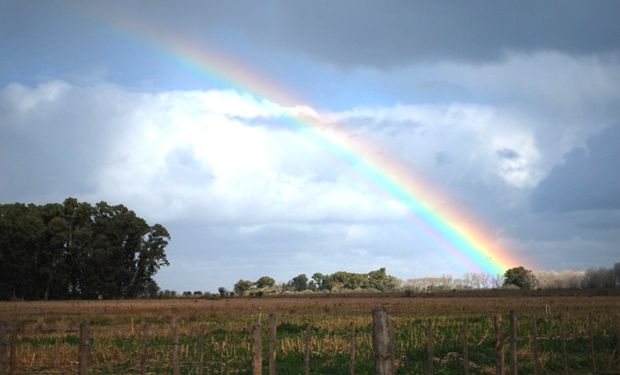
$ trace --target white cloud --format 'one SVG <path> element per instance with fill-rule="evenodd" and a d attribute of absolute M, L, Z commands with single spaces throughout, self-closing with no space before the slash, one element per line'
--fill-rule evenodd
<path fill-rule="evenodd" d="M 161 93 L 157 95 L 157 101 L 162 105 L 167 105 L 177 111 L 195 115 L 203 114 L 218 115 L 248 119 L 259 117 L 263 117 L 276 116 L 283 113 L 284 109 L 275 103 L 265 100 L 258 99 L 246 93 L 242 93 L 232 90 L 212 90 L 210 91 L 174 91 Z"/>
<path fill-rule="evenodd" d="M 130 202 L 135 209 L 156 220 L 187 219 L 209 222 L 254 223 L 277 221 L 324 221 L 393 219 L 399 217 L 398 205 L 376 195 L 347 170 L 347 166 L 336 161 L 301 133 L 296 131 L 280 117 L 283 112 L 298 111 L 312 115 L 310 108 L 279 108 L 273 104 L 229 91 L 141 93 L 125 94 L 121 88 L 113 88 L 125 111 L 122 124 L 106 124 L 104 115 L 99 121 L 118 130 L 102 157 L 94 191 L 80 194 L 90 200 L 105 199 L 114 202 Z M 85 111 L 100 105 L 98 87 L 67 89 L 80 91 Z M 111 94 L 106 105 L 118 106 Z M 72 103 L 62 102 L 57 105 L 68 109 Z"/>
<path fill-rule="evenodd" d="M 310 137 L 290 124 L 284 114 L 299 114 L 316 120 L 319 116 L 313 108 L 303 105 L 287 108 L 234 91 L 173 91 L 157 93 L 130 92 L 114 85 L 79 87 L 58 81 L 31 88 L 13 84 L 1 92 L 9 123 L 19 122 L 9 116 L 26 105 L 39 124 L 28 136 L 41 137 L 41 128 L 53 129 L 55 136 L 69 138 L 80 128 L 83 136 L 63 149 L 53 149 L 61 163 L 71 164 L 73 159 L 93 159 L 93 170 L 67 170 L 62 173 L 89 174 L 93 183 L 87 190 L 78 186 L 65 194 L 76 195 L 92 201 L 103 199 L 113 202 L 127 202 L 138 211 L 155 220 L 185 219 L 216 223 L 262 224 L 267 222 L 342 221 L 354 222 L 401 219 L 405 213 L 403 206 L 393 199 L 379 194 L 374 186 L 353 168 L 330 154 L 322 140 Z M 326 115 L 327 123 L 352 141 L 375 145 L 375 152 L 402 162 L 416 176 L 421 176 L 438 185 L 449 194 L 469 199 L 479 194 L 477 188 L 464 194 L 463 184 L 478 181 L 487 186 L 506 185 L 513 188 L 523 188 L 535 185 L 542 174 L 540 152 L 528 118 L 509 111 L 482 105 L 460 103 L 445 105 L 398 105 L 390 107 L 358 108 Z M 500 156 L 506 150 L 513 152 L 509 158 Z M 42 117 L 37 111 L 53 115 Z M 26 125 L 30 120 L 19 120 Z"/>
<path fill-rule="evenodd" d="M 469 63 L 449 60 L 430 63 L 418 62 L 393 70 L 359 69 L 351 72 L 347 78 L 384 96 L 389 92 L 393 101 L 409 103 L 430 103 L 446 107 L 455 103 L 461 103 L 472 107 L 476 105 L 495 111 L 496 127 L 504 127 L 503 121 L 510 118 L 512 125 L 531 134 L 540 153 L 539 172 L 545 174 L 555 165 L 562 162 L 563 156 L 572 149 L 583 145 L 588 137 L 611 125 L 617 124 L 620 113 L 620 57 L 616 54 L 596 56 L 577 56 L 551 51 L 541 51 L 529 53 L 508 53 L 501 59 L 485 63 Z M 409 116 L 395 110 L 395 106 L 389 106 L 392 118 Z"/>
<path fill-rule="evenodd" d="M 378 141 L 393 154 L 403 159 L 428 176 L 436 176 L 435 180 L 449 183 L 476 175 L 492 184 L 494 178 L 499 178 L 509 185 L 519 188 L 534 186 L 541 177 L 540 163 L 541 155 L 531 128 L 513 113 L 505 112 L 493 107 L 470 104 L 451 104 L 447 105 L 399 105 L 394 107 L 360 108 L 331 115 L 333 119 L 345 123 L 366 124 L 355 129 L 360 137 Z M 498 152 L 505 149 L 514 150 L 514 157 L 510 159 L 499 157 Z M 443 168 L 437 168 L 438 155 L 443 157 Z"/>
<path fill-rule="evenodd" d="M 41 111 L 41 107 L 46 105 L 51 105 L 58 100 L 61 100 L 63 94 L 70 90 L 70 85 L 62 81 L 50 81 L 40 85 L 35 89 L 16 83 L 7 85 L 0 93 L 0 100 L 15 115 L 27 116 L 29 112 L 36 111 Z"/>
<path fill-rule="evenodd" d="M 404 219 L 404 205 L 381 193 L 364 175 L 330 153 L 325 143 L 288 123 L 287 116 L 302 116 L 315 121 L 322 117 L 311 107 L 302 105 L 287 108 L 232 91 L 196 91 L 138 92 L 112 85 L 78 86 L 58 80 L 31 87 L 15 84 L 0 89 L 0 170 L 6 178 L 0 182 L 0 195 L 4 201 L 59 201 L 70 195 L 93 202 L 100 200 L 125 204 L 149 221 L 177 224 L 170 259 L 186 265 L 190 256 L 208 255 L 207 267 L 218 268 L 230 252 L 230 275 L 236 264 L 258 262 L 260 254 L 278 251 L 309 269 L 298 272 L 347 270 L 365 272 L 380 264 L 401 277 L 426 274 L 429 268 L 445 273 L 467 271 L 466 266 L 451 258 L 420 230 Z M 341 131 L 348 141 L 372 145 L 364 152 L 377 152 L 385 160 L 403 164 L 405 170 L 442 190 L 449 199 L 463 204 L 498 236 L 497 242 L 516 248 L 532 231 L 523 229 L 523 222 L 539 227 L 546 219 L 527 212 L 530 191 L 564 155 L 559 151 L 568 145 L 579 145 L 582 140 L 575 135 L 595 131 L 574 119 L 578 132 L 555 125 L 545 128 L 549 115 L 509 105 L 464 103 L 362 107 L 323 115 L 327 129 Z M 525 251 L 534 252 L 539 241 L 549 253 L 544 259 L 558 259 L 563 242 L 548 242 L 543 237 L 526 244 Z M 288 262 L 270 265 L 263 264 L 255 271 L 281 278 L 292 277 Z M 226 236 L 198 241 L 205 246 L 192 252 L 196 236 L 206 228 Z M 557 226 L 559 235 L 576 229 L 572 220 Z M 617 240 L 613 239 L 596 245 L 601 248 Z M 177 223 L 192 223 L 190 230 Z"/>

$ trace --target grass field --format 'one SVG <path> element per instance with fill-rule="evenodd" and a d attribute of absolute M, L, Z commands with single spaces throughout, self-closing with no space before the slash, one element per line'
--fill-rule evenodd
<path fill-rule="evenodd" d="M 393 322 L 396 365 L 398 374 L 424 373 L 427 369 L 427 318 L 432 318 L 434 325 L 434 366 L 436 374 L 462 374 L 462 326 L 466 316 L 469 323 L 468 341 L 471 374 L 494 374 L 495 352 L 495 333 L 493 314 L 504 315 L 504 333 L 508 335 L 508 311 L 517 310 L 519 323 L 517 337 L 519 368 L 523 374 L 534 373 L 534 347 L 535 343 L 543 373 L 562 373 L 561 314 L 565 314 L 567 365 L 576 373 L 588 373 L 592 365 L 592 348 L 597 371 L 610 373 L 617 370 L 617 330 L 620 296 L 560 296 L 546 295 L 536 296 L 488 294 L 481 296 L 460 296 L 420 297 L 385 296 L 238 298 L 218 300 L 193 299 L 101 301 L 19 302 L 0 302 L 0 321 L 21 327 L 16 354 L 19 373 L 71 373 L 77 368 L 79 323 L 87 320 L 91 322 L 91 360 L 93 372 L 111 374 L 138 373 L 142 352 L 144 323 L 148 323 L 148 373 L 170 373 L 172 353 L 171 322 L 174 317 L 179 326 L 181 373 L 194 375 L 200 351 L 198 344 L 200 332 L 205 332 L 203 365 L 207 374 L 250 374 L 251 346 L 249 326 L 261 320 L 265 328 L 263 341 L 265 374 L 267 369 L 268 315 L 275 312 L 278 318 L 277 363 L 278 374 L 303 374 L 304 333 L 307 325 L 311 325 L 311 374 L 348 374 L 352 331 L 356 332 L 356 374 L 373 374 L 372 331 L 371 309 L 379 303 L 386 306 Z M 590 314 L 593 318 L 593 341 L 590 336 L 588 321 Z M 534 323 L 538 331 L 537 340 L 533 339 Z"/>

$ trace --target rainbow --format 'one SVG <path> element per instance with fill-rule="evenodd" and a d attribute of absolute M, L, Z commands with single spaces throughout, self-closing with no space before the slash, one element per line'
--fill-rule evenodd
<path fill-rule="evenodd" d="M 353 139 L 346 133 L 333 124 L 326 124 L 320 121 L 321 116 L 304 116 L 285 113 L 281 117 L 288 125 L 298 130 L 336 157 L 352 167 L 369 181 L 383 194 L 398 201 L 407 208 L 409 218 L 447 252 L 467 265 L 470 270 L 486 272 L 493 275 L 502 274 L 508 268 L 527 263 L 513 258 L 508 251 L 496 245 L 496 240 L 484 231 L 472 216 L 447 200 L 437 187 L 430 186 L 397 161 L 386 157 L 372 146 Z M 180 38 L 157 33 L 143 25 L 118 17 L 104 21 L 115 31 L 165 56 L 181 67 L 239 91 L 247 93 L 259 99 L 290 108 L 303 101 L 295 100 L 290 90 L 284 90 L 262 76 L 253 72 L 246 66 L 213 51 L 197 47 Z"/>

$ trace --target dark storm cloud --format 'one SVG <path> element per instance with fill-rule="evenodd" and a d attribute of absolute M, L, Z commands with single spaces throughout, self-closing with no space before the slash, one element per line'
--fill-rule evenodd
<path fill-rule="evenodd" d="M 544 180 L 539 183 L 532 195 L 532 206 L 535 211 L 556 211 L 560 212 L 584 210 L 620 209 L 620 170 L 617 165 L 620 158 L 620 126 L 617 125 L 606 129 L 588 140 L 587 149 L 579 148 L 572 151 L 565 157 L 566 162 L 554 168 Z"/>
<path fill-rule="evenodd" d="M 111 31 L 117 19 L 133 19 L 157 32 L 178 35 L 183 39 L 242 55 L 255 60 L 260 56 L 265 58 L 275 52 L 295 51 L 341 67 L 368 66 L 383 68 L 437 60 L 457 60 L 473 62 L 492 61 L 502 57 L 506 51 L 525 52 L 548 50 L 580 55 L 618 52 L 620 48 L 620 1 L 580 1 L 572 0 L 500 2 L 488 0 L 459 2 L 417 1 L 325 1 L 297 2 L 273 0 L 265 2 L 227 1 L 223 2 L 185 1 L 181 3 L 162 1 L 84 2 L 52 1 L 43 3 L 30 1 L 8 2 L 0 7 L 0 41 L 12 51 L 4 60 L 18 62 L 0 68 L 0 72 L 18 74 L 21 66 L 35 65 L 42 72 L 49 71 L 29 58 L 34 54 L 48 61 L 64 63 L 69 70 L 77 68 L 71 62 L 82 64 L 94 55 L 106 62 L 110 56 L 123 55 L 122 60 L 135 60 L 142 66 L 149 63 L 136 56 L 124 40 Z M 65 60 L 56 58 L 59 53 Z"/>
<path fill-rule="evenodd" d="M 487 60 L 499 58 L 504 51 L 557 50 L 569 53 L 591 53 L 600 51 L 617 50 L 620 42 L 620 23 L 616 20 L 620 11 L 620 2 L 545 1 L 506 2 L 488 1 L 451 2 L 423 1 L 413 4 L 409 1 L 395 2 L 350 2 L 307 3 L 303 6 L 289 6 L 281 20 L 281 28 L 277 38 L 284 43 L 294 45 L 343 64 L 389 65 L 415 62 L 419 59 L 444 59 Z"/>
<path fill-rule="evenodd" d="M 122 11 L 126 14 L 142 15 L 145 19 L 153 19 L 170 30 L 226 43 L 234 43 L 244 39 L 251 45 L 299 51 L 342 66 L 395 66 L 427 60 L 446 59 L 472 61 L 487 61 L 499 58 L 507 51 L 524 52 L 546 50 L 560 51 L 570 54 L 589 54 L 619 50 L 620 44 L 620 1 L 534 1 L 502 2 L 487 0 L 460 2 L 417 1 L 350 1 L 278 2 L 187 2 L 181 7 L 167 2 L 159 2 L 160 7 L 153 6 L 153 2 L 124 4 Z"/>
<path fill-rule="evenodd" d="M 86 89 L 74 88 L 62 82 L 57 81 L 38 85 L 33 88 L 15 84 L 0 88 L 0 176 L 0 198 L 3 202 L 22 201 L 40 201 L 50 199 L 62 199 L 69 195 L 77 195 L 94 191 L 101 161 L 108 157 L 107 150 L 113 143 L 112 134 L 123 135 L 123 126 L 126 122 L 121 98 L 117 98 L 115 89 L 100 87 L 95 96 Z"/>

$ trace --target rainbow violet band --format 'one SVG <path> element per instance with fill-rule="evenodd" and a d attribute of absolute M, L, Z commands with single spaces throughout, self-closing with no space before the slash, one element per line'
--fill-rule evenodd
<path fill-rule="evenodd" d="M 308 117 L 291 114 L 285 111 L 280 117 L 283 122 L 304 134 L 328 152 L 356 170 L 384 195 L 399 202 L 406 207 L 409 219 L 451 257 L 463 263 L 470 271 L 485 272 L 493 275 L 502 274 L 508 268 L 527 263 L 515 260 L 508 250 L 496 245 L 497 240 L 487 234 L 471 215 L 460 213 L 464 211 L 446 203 L 446 196 L 439 193 L 439 189 L 426 184 L 408 168 L 398 165 L 398 161 L 386 159 L 383 154 L 356 140 L 336 125 L 323 123 L 319 114 Z M 109 22 L 115 31 L 153 50 L 169 59 L 176 65 L 239 91 L 244 92 L 266 102 L 275 103 L 283 108 L 292 107 L 303 101 L 297 101 L 279 87 L 258 74 L 254 74 L 248 67 L 205 48 L 192 45 L 181 39 L 155 32 L 140 24 L 117 17 Z"/>

